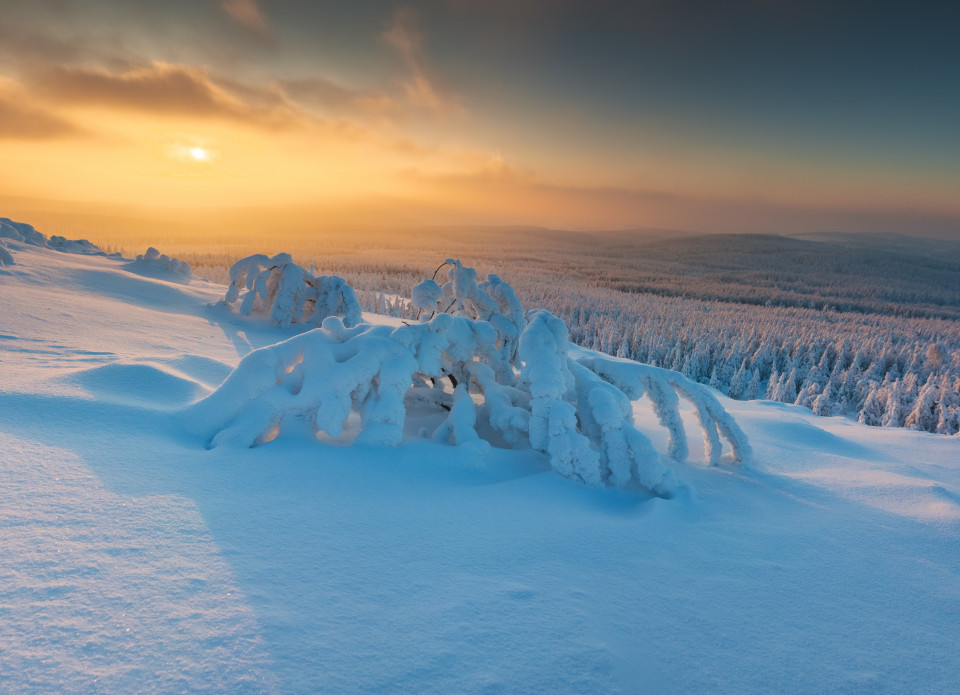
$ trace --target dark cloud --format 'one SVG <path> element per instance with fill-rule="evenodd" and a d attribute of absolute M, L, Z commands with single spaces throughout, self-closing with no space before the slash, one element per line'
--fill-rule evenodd
<path fill-rule="evenodd" d="M 276 126 L 292 125 L 303 119 L 298 109 L 286 99 L 281 90 L 250 87 L 237 82 L 219 81 L 206 70 L 200 67 L 156 62 L 121 72 L 71 67 L 52 68 L 40 71 L 33 76 L 32 86 L 51 101 L 81 105 L 101 105 L 143 111 L 155 114 L 201 117 L 216 117 L 256 124 Z"/>

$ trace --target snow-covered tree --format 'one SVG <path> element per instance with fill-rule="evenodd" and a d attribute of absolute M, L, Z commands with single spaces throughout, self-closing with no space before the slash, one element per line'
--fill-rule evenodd
<path fill-rule="evenodd" d="M 747 372 L 751 371 L 747 367 L 747 361 L 744 360 L 733 376 L 730 383 L 728 394 L 732 398 L 743 398 L 748 384 L 753 374 Z"/>
<path fill-rule="evenodd" d="M 744 400 L 753 400 L 760 397 L 760 375 L 759 370 L 751 370 L 751 375 L 743 396 Z"/>
<path fill-rule="evenodd" d="M 362 324 L 351 327 L 332 315 L 318 328 L 248 354 L 218 389 L 188 409 L 184 422 L 212 446 L 233 445 L 254 446 L 268 442 L 288 429 L 304 429 L 339 437 L 351 412 L 359 416 L 361 442 L 396 445 L 404 438 L 407 409 L 421 410 L 418 422 L 433 422 L 431 436 L 438 441 L 470 446 L 525 442 L 545 454 L 554 471 L 585 483 L 623 485 L 632 480 L 655 494 L 667 496 L 676 485 L 675 473 L 633 422 L 631 401 L 647 395 L 659 420 L 671 433 L 667 456 L 679 462 L 687 457 L 686 435 L 678 411 L 679 397 L 692 403 L 702 426 L 709 463 L 719 463 L 725 439 L 735 462 L 747 460 L 751 452 L 746 437 L 708 389 L 676 373 L 644 365 L 571 350 L 565 323 L 544 310 L 525 313 L 509 286 L 494 275 L 477 284 L 474 271 L 451 260 L 450 288 L 442 295 L 451 302 L 429 319 L 396 327 Z M 422 283 L 417 302 L 425 298 L 434 302 L 438 293 Z M 264 283 L 265 264 L 258 258 L 253 268 Z"/>
<path fill-rule="evenodd" d="M 887 427 L 899 427 L 902 423 L 900 386 L 899 381 L 894 381 L 887 389 L 887 399 L 886 406 L 882 422 L 882 426 Z"/>
<path fill-rule="evenodd" d="M 829 382 L 828 382 L 821 393 L 814 401 L 812 409 L 814 414 L 822 416 L 829 416 L 834 414 L 835 407 L 832 394 L 832 388 Z"/>
<path fill-rule="evenodd" d="M 260 254 L 241 259 L 230 268 L 230 286 L 225 298 L 226 304 L 235 304 L 239 299 L 241 314 L 248 315 L 254 312 L 266 313 L 272 321 L 284 328 L 296 323 L 319 323 L 329 316 L 341 317 L 346 326 L 354 326 L 362 321 L 362 311 L 352 287 L 342 278 L 335 276 L 317 276 L 294 263 L 290 254 L 281 253 L 271 258 Z"/>
<path fill-rule="evenodd" d="M 939 394 L 939 384 L 935 383 L 932 373 L 925 385 L 921 388 L 913 409 L 909 412 L 904 422 L 904 426 L 912 429 L 931 432 L 936 431 L 939 419 L 938 405 L 937 398 Z"/>
<path fill-rule="evenodd" d="M 869 426 L 878 427 L 882 425 L 883 411 L 877 396 L 877 387 L 875 383 L 869 391 L 859 415 L 858 420 L 861 423 Z"/>

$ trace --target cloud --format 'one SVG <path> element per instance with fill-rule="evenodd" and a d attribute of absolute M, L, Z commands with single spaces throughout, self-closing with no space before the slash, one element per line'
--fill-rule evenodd
<path fill-rule="evenodd" d="M 0 138 L 40 140 L 78 135 L 83 132 L 73 124 L 50 111 L 28 104 L 22 91 L 9 81 L 0 78 Z"/>
<path fill-rule="evenodd" d="M 400 108 L 395 99 L 386 93 L 353 89 L 319 77 L 294 80 L 284 80 L 278 83 L 284 92 L 294 99 L 308 104 L 328 114 L 346 114 L 368 116 L 389 116 L 398 114 Z"/>
<path fill-rule="evenodd" d="M 269 34 L 269 26 L 256 1 L 257 0 L 222 0 L 220 6 L 230 17 L 242 25 L 254 32 L 265 36 Z"/>
<path fill-rule="evenodd" d="M 121 72 L 111 72 L 106 70 L 64 67 L 52 68 L 37 73 L 33 78 L 35 88 L 53 101 L 81 105 L 99 105 L 145 111 L 155 114 L 201 117 L 217 117 L 273 127 L 292 125 L 303 119 L 303 115 L 295 105 L 288 101 L 280 89 L 249 87 L 236 82 L 218 81 L 204 68 L 186 65 L 153 62 Z"/>
<path fill-rule="evenodd" d="M 392 128 L 366 123 L 357 115 L 382 115 L 394 108 L 393 101 L 387 95 L 351 90 L 320 79 L 253 85 L 212 74 L 205 68 L 190 65 L 153 62 L 117 71 L 75 67 L 51 67 L 30 73 L 26 86 L 32 100 L 39 98 L 51 104 L 67 108 L 101 107 L 139 112 L 167 118 L 205 118 L 226 120 L 271 133 L 296 129 L 317 137 L 317 142 L 328 140 L 365 146 L 403 156 L 427 155 L 437 151 L 400 135 Z M 309 103 L 308 92 L 316 99 L 325 100 L 331 108 L 308 110 L 300 103 Z M 38 118 L 36 131 L 54 133 L 56 120 Z M 297 102 L 288 96 L 287 88 L 297 93 Z M 60 130 L 66 134 L 68 125 L 64 122 Z M 19 126 L 25 133 L 29 124 Z"/>
<path fill-rule="evenodd" d="M 423 37 L 419 30 L 417 11 L 408 6 L 399 9 L 395 12 L 392 23 L 381 35 L 384 42 L 395 50 L 409 71 L 409 75 L 402 83 L 407 100 L 412 105 L 443 114 L 461 115 L 464 109 L 457 101 L 441 91 L 429 76 L 429 63 L 423 49 Z"/>

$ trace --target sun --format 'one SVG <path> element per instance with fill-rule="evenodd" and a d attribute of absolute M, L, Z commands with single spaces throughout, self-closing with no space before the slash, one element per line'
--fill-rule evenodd
<path fill-rule="evenodd" d="M 207 151 L 200 147 L 193 147 L 189 149 L 189 155 L 196 161 L 206 161 L 209 159 L 209 155 Z"/>

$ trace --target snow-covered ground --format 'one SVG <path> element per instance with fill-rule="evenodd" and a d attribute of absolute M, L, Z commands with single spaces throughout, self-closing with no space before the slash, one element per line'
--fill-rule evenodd
<path fill-rule="evenodd" d="M 292 435 L 253 449 L 205 448 L 185 432 L 177 411 L 217 386 L 248 351 L 296 334 L 214 305 L 226 288 L 143 262 L 66 253 L 8 242 L 15 263 L 0 270 L 0 692 L 482 692 L 486 693 L 697 692 L 956 692 L 960 670 L 960 438 L 864 426 L 777 403 L 720 399 L 749 435 L 755 456 L 747 467 L 707 467 L 691 410 L 682 413 L 691 433 L 689 463 L 675 466 L 683 487 L 672 499 L 649 498 L 632 491 L 589 487 L 551 473 L 541 454 L 410 441 L 398 448 L 332 446 Z M 663 452 L 667 437 L 644 404 L 637 404 L 638 423 Z"/>

